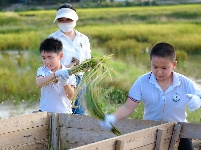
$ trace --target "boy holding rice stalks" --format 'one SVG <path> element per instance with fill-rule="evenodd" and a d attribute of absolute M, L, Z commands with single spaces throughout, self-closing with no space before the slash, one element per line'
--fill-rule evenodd
<path fill-rule="evenodd" d="M 76 80 L 75 75 L 69 75 L 68 70 L 64 65 L 60 62 L 63 57 L 62 49 L 63 45 L 62 45 L 61 41 L 58 40 L 54 38 L 46 38 L 40 45 L 39 51 L 41 55 L 44 66 L 39 68 L 38 68 L 37 72 L 36 85 L 41 88 L 40 108 L 38 109 L 41 111 L 53 112 L 58 113 L 65 113 L 72 114 L 72 103 L 71 99 L 74 97 L 74 93 L 76 85 Z M 47 82 L 52 80 L 57 77 L 58 81 L 59 82 L 54 82 L 50 83 Z M 49 83 L 48 84 L 44 86 L 45 83 Z"/>
<path fill-rule="evenodd" d="M 151 50 L 150 56 L 151 68 L 151 72 L 143 75 L 137 79 L 129 91 L 128 98 L 124 105 L 117 110 L 114 114 L 110 114 L 105 116 L 104 121 L 100 121 L 100 124 L 104 129 L 111 130 L 116 121 L 128 117 L 132 113 L 140 102 L 144 102 L 144 112 L 143 119 L 147 120 L 151 120 L 173 122 L 187 122 L 186 106 L 188 106 L 189 110 L 193 111 L 201 107 L 201 90 L 197 88 L 195 84 L 188 78 L 180 74 L 173 71 L 177 64 L 176 58 L 176 54 L 175 50 L 173 46 L 167 43 L 161 43 L 157 43 Z M 191 139 L 181 138 L 178 149 L 181 150 L 193 150 L 192 142 Z"/>

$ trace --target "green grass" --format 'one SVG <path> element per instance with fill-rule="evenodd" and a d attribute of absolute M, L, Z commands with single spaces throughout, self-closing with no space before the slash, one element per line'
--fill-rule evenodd
<path fill-rule="evenodd" d="M 1 64 L 0 73 L 0 80 L 1 78 L 0 87 L 1 94 L 0 98 L 0 102 L 2 103 L 6 101 L 9 101 L 15 104 L 18 104 L 23 101 L 32 102 L 38 101 L 39 97 L 39 89 L 36 88 L 35 83 L 35 82 L 37 67 L 41 64 L 39 55 L 37 55 L 33 53 L 21 51 L 19 52 L 15 51 L 10 54 L 6 53 L 1 53 L 0 58 L 0 66 Z"/>

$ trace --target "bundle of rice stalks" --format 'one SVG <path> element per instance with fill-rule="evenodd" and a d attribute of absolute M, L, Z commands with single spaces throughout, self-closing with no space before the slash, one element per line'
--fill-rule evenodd
<path fill-rule="evenodd" d="M 107 91 L 106 91 L 103 93 L 101 92 L 102 90 L 99 84 L 100 84 L 105 77 L 108 72 L 108 70 L 106 70 L 101 74 L 97 72 L 95 74 L 98 76 L 90 76 L 87 80 L 91 82 L 87 82 L 86 89 L 85 97 L 86 101 L 87 111 L 88 109 L 89 114 L 97 119 L 102 120 L 104 120 L 105 116 L 105 115 L 100 107 L 98 103 L 98 100 L 103 100 L 105 96 L 107 93 Z M 111 132 L 113 132 L 116 136 L 121 135 L 120 131 L 114 126 L 112 124 L 112 128 Z"/>
<path fill-rule="evenodd" d="M 106 63 L 104 62 L 111 58 L 112 55 L 107 55 L 109 56 L 98 57 L 100 58 L 94 58 L 88 59 L 82 62 L 81 64 L 74 67 L 70 69 L 68 68 L 69 75 L 75 74 L 79 72 L 89 72 L 91 70 L 95 70 L 101 66 L 102 66 L 103 63 Z M 55 78 L 38 87 L 38 88 L 42 88 L 40 87 L 45 86 L 49 84 L 56 83 L 59 81 L 57 80 L 59 79 Z"/>

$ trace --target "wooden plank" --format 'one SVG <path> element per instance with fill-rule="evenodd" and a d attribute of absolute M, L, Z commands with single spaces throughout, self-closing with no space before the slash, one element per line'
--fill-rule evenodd
<path fill-rule="evenodd" d="M 6 134 L 2 134 L 0 137 L 0 148 L 3 148 L 1 149 L 16 147 L 22 145 L 28 145 L 30 143 L 36 143 L 42 140 L 47 140 L 48 138 L 48 130 L 47 132 L 48 126 L 46 125 L 44 126 L 43 126 L 32 128 L 25 130 L 21 130 L 13 132 L 8 133 Z"/>
<path fill-rule="evenodd" d="M 116 142 L 116 150 L 123 150 L 124 145 L 124 141 L 118 140 Z"/>
<path fill-rule="evenodd" d="M 160 127 L 157 131 L 156 144 L 155 150 L 159 150 L 163 148 L 162 142 L 164 139 L 164 129 L 160 129 Z"/>
<path fill-rule="evenodd" d="M 116 126 L 121 132 L 123 134 L 129 133 L 137 131 L 148 128 L 153 127 L 159 125 L 163 124 L 162 123 L 161 121 L 153 121 L 147 120 L 131 119 L 124 119 L 119 121 L 118 121 L 116 125 Z"/>
<path fill-rule="evenodd" d="M 147 145 L 153 143 L 157 142 L 156 141 L 157 129 L 160 128 L 164 129 L 165 130 L 164 135 L 165 139 L 168 139 L 164 141 L 163 140 L 163 144 L 168 144 L 168 140 L 169 142 L 172 134 L 172 133 L 175 122 L 170 122 L 172 123 L 168 123 L 156 126 L 141 130 L 131 133 L 134 135 L 129 134 L 125 134 L 126 136 L 125 138 L 124 135 L 119 137 L 118 139 L 126 141 L 125 144 L 125 149 L 130 149 L 139 147 L 143 145 Z"/>
<path fill-rule="evenodd" d="M 97 142 L 96 143 L 92 143 L 88 145 L 85 145 L 83 146 L 70 149 L 71 150 L 115 150 L 116 144 L 116 139 L 111 138 L 111 139 L 106 140 Z"/>
<path fill-rule="evenodd" d="M 173 128 L 175 124 L 173 121 L 172 123 L 168 123 L 157 126 L 156 126 L 138 131 L 127 134 L 126 134 L 112 138 L 94 143 L 86 145 L 79 147 L 71 149 L 74 150 L 86 150 L 84 149 L 91 150 L 101 149 L 106 150 L 112 150 L 115 148 L 114 146 L 116 142 L 116 140 L 119 140 L 124 141 L 123 149 L 127 150 L 128 149 L 136 149 L 141 147 L 145 145 L 155 144 L 156 140 L 157 129 L 160 128 L 165 128 L 165 133 L 163 134 L 168 136 L 166 138 L 169 140 L 171 136 Z"/>
<path fill-rule="evenodd" d="M 23 130 L 38 126 L 47 125 L 49 121 L 47 116 L 47 112 L 41 112 L 39 113 L 38 113 L 27 115 L 15 117 L 7 119 L 0 120 L 0 135 L 5 134 L 10 132 L 14 132 L 19 130 Z"/>
<path fill-rule="evenodd" d="M 58 150 L 59 148 L 59 129 L 58 114 L 56 113 L 52 113 L 52 149 L 54 150 Z"/>
<path fill-rule="evenodd" d="M 169 150 L 177 150 L 179 145 L 180 140 L 180 136 L 181 126 L 180 124 L 176 124 L 174 128 L 173 134 L 170 144 Z"/>
<path fill-rule="evenodd" d="M 67 128 L 69 120 L 70 115 L 68 114 L 61 113 L 60 115 L 59 113 L 59 117 L 60 123 L 59 122 L 60 132 L 60 144 L 61 150 L 67 149 L 68 141 L 68 128 Z"/>
<path fill-rule="evenodd" d="M 10 148 L 8 149 L 10 150 L 47 150 L 48 148 L 47 143 L 49 142 L 46 140 L 42 140 L 40 141 L 36 142 L 38 143 L 33 142 L 35 143 L 24 144 L 26 145 L 20 145 Z M 7 148 L 3 150 L 8 150 Z"/>
<path fill-rule="evenodd" d="M 188 138 L 197 139 L 201 139 L 201 124 L 189 123 L 180 122 L 178 123 L 182 125 L 181 129 L 180 138 Z"/>
<path fill-rule="evenodd" d="M 90 116 L 83 115 L 79 115 L 71 114 L 70 116 L 69 114 L 68 128 L 77 128 L 86 130 L 90 130 L 99 131 L 97 132 L 103 131 L 99 124 L 98 123 L 97 119 L 94 118 Z M 133 119 L 124 119 L 117 122 L 116 126 L 121 132 L 123 134 L 132 132 L 147 128 L 154 126 L 159 125 L 162 123 L 158 121 L 143 120 Z"/>
<path fill-rule="evenodd" d="M 114 137 L 116 137 L 113 133 L 109 132 L 95 132 L 92 130 L 93 131 L 89 131 L 73 128 L 69 128 L 68 131 L 67 143 L 67 147 L 68 149 L 77 147 L 85 145 L 92 143 L 101 141 L 107 139 L 108 139 L 109 135 L 112 135 L 111 138 Z"/>
<path fill-rule="evenodd" d="M 151 144 L 140 146 L 142 147 L 135 148 L 131 150 L 154 150 L 155 148 L 155 143 L 151 143 Z"/>
<path fill-rule="evenodd" d="M 174 126 L 169 127 L 171 128 L 159 128 L 157 132 L 156 145 L 155 150 L 162 150 L 160 149 L 164 150 L 168 150 L 169 148 L 169 146 L 173 130 L 173 128 Z"/>

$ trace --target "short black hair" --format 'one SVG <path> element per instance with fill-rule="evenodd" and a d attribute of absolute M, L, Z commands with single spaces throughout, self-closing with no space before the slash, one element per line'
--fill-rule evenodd
<path fill-rule="evenodd" d="M 75 6 L 74 8 L 71 4 L 65 3 L 61 5 L 57 10 L 58 11 L 60 9 L 65 8 L 69 8 L 75 11 L 76 12 Z"/>
<path fill-rule="evenodd" d="M 51 52 L 59 54 L 61 52 L 62 52 L 63 45 L 61 41 L 57 39 L 50 37 L 48 38 L 47 38 L 42 42 L 41 43 L 39 49 L 39 51 L 40 53 L 44 51 L 45 52 Z"/>
<path fill-rule="evenodd" d="M 152 57 L 157 56 L 157 57 L 168 58 L 173 62 L 176 60 L 176 51 L 174 47 L 168 43 L 162 42 L 160 43 L 158 43 L 152 47 L 150 54 L 150 60 L 152 60 Z"/>

